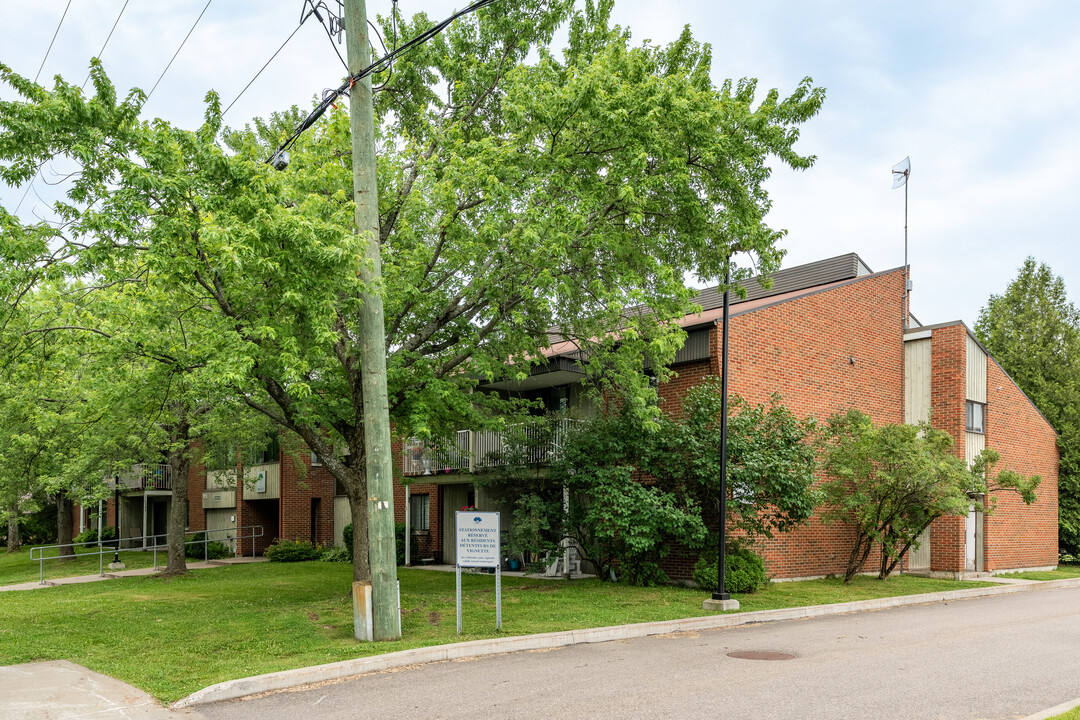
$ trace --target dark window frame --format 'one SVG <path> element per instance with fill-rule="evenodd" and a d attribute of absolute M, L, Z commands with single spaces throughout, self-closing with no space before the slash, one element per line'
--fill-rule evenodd
<path fill-rule="evenodd" d="M 965 409 L 965 427 L 967 432 L 981 434 L 985 435 L 987 431 L 987 403 L 967 399 Z M 980 426 L 976 427 L 974 408 L 980 408 L 979 419 L 981 422 Z"/>

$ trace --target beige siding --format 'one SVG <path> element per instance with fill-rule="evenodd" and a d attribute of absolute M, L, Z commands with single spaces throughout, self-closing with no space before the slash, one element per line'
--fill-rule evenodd
<path fill-rule="evenodd" d="M 987 356 L 973 338 L 967 336 L 967 370 L 966 375 L 967 399 L 983 403 L 986 403 L 987 393 L 986 379 L 987 373 Z"/>
<path fill-rule="evenodd" d="M 206 527 L 209 539 L 222 542 L 229 546 L 230 550 L 235 553 L 236 549 L 234 540 L 236 532 L 235 510 L 228 508 L 206 509 Z M 250 531 L 246 532 L 250 536 Z"/>
<path fill-rule="evenodd" d="M 348 498 L 344 496 L 339 496 L 334 498 L 334 545 L 340 547 L 344 546 L 342 535 L 343 530 L 352 520 L 350 507 Z"/>
<path fill-rule="evenodd" d="M 931 338 L 905 341 L 905 424 L 915 424 L 929 419 L 931 404 Z"/>
<path fill-rule="evenodd" d="M 974 458 L 985 448 L 985 435 L 980 433 L 974 433 L 966 432 L 965 451 L 965 458 L 969 465 L 973 462 Z"/>
<path fill-rule="evenodd" d="M 227 490 L 213 489 L 204 491 L 202 497 L 202 506 L 205 508 L 235 508 L 236 502 L 236 491 L 231 489 Z"/>
<path fill-rule="evenodd" d="M 243 494 L 245 500 L 275 499 L 280 497 L 280 463 L 268 463 L 266 464 L 256 465 L 245 468 L 245 482 Z M 260 473 L 265 473 L 265 492 L 257 492 L 257 483 Z"/>
<path fill-rule="evenodd" d="M 931 553 L 930 528 L 926 528 L 923 532 L 917 539 L 919 546 L 917 549 L 909 551 L 907 558 L 907 570 L 929 570 L 931 566 Z"/>
<path fill-rule="evenodd" d="M 229 470 L 211 471 L 207 473 L 206 490 L 218 489 L 231 489 L 235 487 L 236 483 L 236 473 L 235 469 L 227 469 Z"/>

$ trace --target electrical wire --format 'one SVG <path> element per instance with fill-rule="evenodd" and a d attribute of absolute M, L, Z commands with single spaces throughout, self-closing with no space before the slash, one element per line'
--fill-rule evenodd
<path fill-rule="evenodd" d="M 352 85 L 377 72 L 381 72 L 404 53 L 430 40 L 444 30 L 456 19 L 499 1 L 500 0 L 479 0 L 450 16 L 369 65 L 347 79 L 337 88 L 325 94 L 322 100 L 303 121 L 298 124 L 292 133 L 265 162 L 269 164 L 296 141 L 302 133 L 314 124 L 339 97 L 346 93 Z"/>
<path fill-rule="evenodd" d="M 67 4 L 60 20 L 37 72 L 34 79 L 34 83 L 37 83 L 41 73 L 57 37 L 61 27 L 71 6 L 71 0 L 68 0 Z M 17 214 L 33 186 L 37 178 L 37 174 L 41 167 L 40 163 L 35 170 L 35 174 L 20 199 L 15 209 L 15 213 Z"/>
<path fill-rule="evenodd" d="M 48 57 L 55 42 L 56 38 L 70 8 L 72 0 L 68 0 L 68 2 L 48 47 L 47 51 L 37 72 L 34 79 L 35 84 L 36 84 Z"/>
<path fill-rule="evenodd" d="M 321 1 L 317 3 L 313 0 L 305 0 L 305 6 L 311 5 L 311 12 L 315 14 L 326 33 L 336 54 L 348 73 L 348 65 L 335 44 L 332 30 L 334 22 L 337 18 L 339 25 L 339 33 L 340 35 L 341 20 L 331 13 L 328 7 Z M 317 10 L 321 6 L 331 18 L 330 26 L 328 28 L 322 16 Z"/>
<path fill-rule="evenodd" d="M 245 86 L 222 113 L 223 118 L 246 91 L 291 40 L 300 29 L 305 21 L 313 13 L 309 12 L 301 21 L 300 23 L 266 62 L 254 76 Z"/>
<path fill-rule="evenodd" d="M 202 11 L 199 15 L 176 51 L 147 95 L 146 101 L 144 101 L 144 105 L 149 99 L 186 43 L 187 40 L 191 35 L 213 0 L 208 0 Z"/>
<path fill-rule="evenodd" d="M 124 4 L 121 9 L 103 45 L 96 56 L 100 59 L 114 32 L 124 12 L 130 1 L 131 0 L 125 0 Z M 91 75 L 89 71 L 81 87 L 84 88 L 86 84 L 89 80 Z"/>

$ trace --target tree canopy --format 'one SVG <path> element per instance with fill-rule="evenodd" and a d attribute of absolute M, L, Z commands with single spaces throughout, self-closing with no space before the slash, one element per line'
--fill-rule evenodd
<path fill-rule="evenodd" d="M 974 328 L 979 339 L 1057 431 L 1060 454 L 1059 475 L 1059 540 L 1062 548 L 1074 554 L 1080 553 L 1080 313 L 1068 299 L 1063 279 L 1054 275 L 1049 266 L 1027 257 L 1016 277 L 1001 295 L 991 295 Z"/>
<path fill-rule="evenodd" d="M 906 552 L 917 545 L 917 538 L 937 517 L 967 515 L 970 506 L 992 513 L 995 502 L 992 492 L 1015 491 L 1028 504 L 1035 501 L 1035 491 L 1041 480 L 1038 476 L 1026 478 L 1010 470 L 1002 470 L 991 478 L 991 472 L 1000 455 L 991 449 L 984 449 L 969 467 L 965 459 L 954 453 L 952 436 L 945 431 L 933 428 L 929 423 L 875 426 L 869 417 L 856 409 L 829 418 L 822 437 L 823 469 L 828 479 L 820 486 L 824 496 L 823 520 L 851 524 L 856 536 L 846 565 L 845 583 L 859 573 L 876 544 L 880 549 L 879 579 L 886 579 Z"/>
<path fill-rule="evenodd" d="M 483 9 L 398 60 L 376 99 L 380 222 L 391 416 L 399 432 L 434 438 L 464 423 L 489 424 L 498 396 L 469 394 L 479 381 L 521 377 L 554 339 L 582 347 L 591 379 L 630 388 L 631 406 L 646 407 L 645 357 L 657 368 L 675 353 L 682 331 L 667 321 L 688 311 L 692 295 L 683 275 L 717 278 L 733 250 L 750 252 L 761 272 L 778 268 L 782 232 L 764 224 L 770 202 L 762 186 L 773 158 L 793 168 L 807 168 L 814 159 L 794 150 L 799 125 L 818 112 L 824 93 L 807 79 L 785 99 L 774 89 L 758 99 L 755 80 L 712 82 L 710 48 L 694 41 L 688 28 L 671 46 L 633 45 L 628 31 L 610 24 L 611 3 L 519 1 Z M 218 97 L 208 94 L 205 125 L 193 132 L 139 117 L 147 95 L 137 88 L 121 99 L 96 60 L 92 96 L 59 78 L 49 90 L 0 65 L 0 76 L 21 98 L 0 103 L 0 179 L 15 184 L 29 180 L 41 163 L 64 154 L 81 164 L 56 208 L 61 225 L 24 225 L 1 208 L 5 253 L 18 254 L 35 270 L 61 255 L 64 269 L 101 285 L 142 284 L 198 328 L 199 377 L 299 435 L 345 488 L 353 510 L 355 579 L 368 579 L 365 456 L 356 332 L 361 254 L 353 232 L 348 121 L 343 111 L 334 111 L 297 141 L 288 172 L 276 172 L 262 162 L 276 130 L 274 121 L 229 136 L 224 148 Z M 558 57 L 551 41 L 560 25 L 569 29 L 568 45 Z M 399 29 L 407 37 L 431 24 L 421 13 Z"/>

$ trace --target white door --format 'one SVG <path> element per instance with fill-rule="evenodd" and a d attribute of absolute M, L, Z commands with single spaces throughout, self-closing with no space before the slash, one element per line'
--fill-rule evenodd
<path fill-rule="evenodd" d="M 976 571 L 976 514 L 974 506 L 969 506 L 969 512 L 965 519 L 965 570 L 972 571 Z"/>

